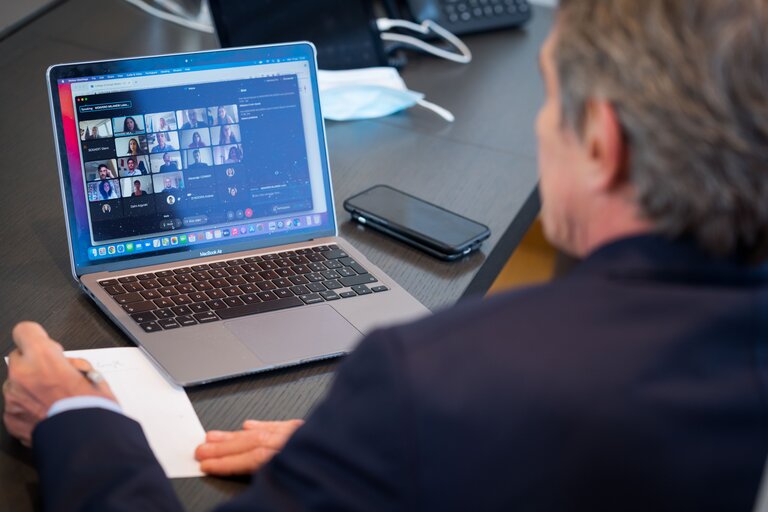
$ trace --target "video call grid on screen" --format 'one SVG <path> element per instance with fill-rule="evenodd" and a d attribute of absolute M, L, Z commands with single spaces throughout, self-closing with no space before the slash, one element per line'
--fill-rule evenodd
<path fill-rule="evenodd" d="M 295 74 L 277 75 L 265 77 L 74 96 L 79 131 L 91 236 L 94 245 L 165 233 L 171 228 L 222 225 L 230 221 L 233 209 L 250 209 L 257 219 L 325 210 L 324 200 L 316 201 L 323 192 L 322 173 L 312 172 L 313 148 L 306 134 L 307 120 L 302 117 L 299 79 Z"/>

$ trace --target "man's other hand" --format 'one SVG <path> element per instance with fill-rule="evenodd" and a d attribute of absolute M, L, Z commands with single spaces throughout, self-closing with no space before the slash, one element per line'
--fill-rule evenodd
<path fill-rule="evenodd" d="M 200 470 L 208 474 L 223 476 L 253 473 L 280 451 L 291 436 L 304 422 L 300 420 L 278 421 L 264 421 L 246 420 L 243 425 L 243 430 L 234 432 L 220 431 L 211 431 L 206 434 L 206 442 L 196 448 L 195 457 L 200 463 Z"/>
<path fill-rule="evenodd" d="M 22 322 L 13 329 L 12 336 L 17 348 L 9 355 L 8 379 L 3 386 L 5 405 L 3 419 L 8 432 L 29 447 L 31 443 L 31 436 L 36 425 L 46 417 L 49 409 L 57 401 L 68 397 L 91 395 L 117 401 L 106 382 L 93 383 L 82 374 L 93 369 L 85 360 L 66 359 L 60 344 L 52 340 L 39 324 L 31 322 Z"/>

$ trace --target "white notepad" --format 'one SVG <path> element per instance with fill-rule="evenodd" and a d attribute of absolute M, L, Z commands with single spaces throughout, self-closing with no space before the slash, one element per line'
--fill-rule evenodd
<path fill-rule="evenodd" d="M 183 388 L 169 381 L 144 354 L 140 349 L 132 347 L 71 351 L 64 352 L 67 357 L 88 360 L 106 379 L 126 415 L 140 424 L 158 461 L 169 478 L 182 478 L 204 476 L 194 458 L 194 449 L 205 440 L 205 432 Z"/>
<path fill-rule="evenodd" d="M 64 352 L 69 357 L 86 359 L 103 375 L 111 387 L 125 414 L 138 422 L 142 427 L 152 450 L 169 478 L 202 477 L 198 462 L 194 459 L 194 449 L 205 440 L 205 432 L 183 388 L 169 381 L 139 348 L 125 347 Z"/>

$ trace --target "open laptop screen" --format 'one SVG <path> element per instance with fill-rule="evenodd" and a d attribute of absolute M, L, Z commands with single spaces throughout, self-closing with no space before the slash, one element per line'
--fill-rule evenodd
<path fill-rule="evenodd" d="M 50 74 L 65 197 L 70 215 L 69 228 L 77 275 L 87 271 L 128 267 L 250 248 L 272 246 L 334 233 L 334 222 L 322 121 L 318 105 L 312 48 L 304 43 L 259 49 L 255 48 L 53 67 Z"/>

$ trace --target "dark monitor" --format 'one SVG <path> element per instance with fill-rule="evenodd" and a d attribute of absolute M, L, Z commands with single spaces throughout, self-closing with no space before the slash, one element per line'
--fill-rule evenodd
<path fill-rule="evenodd" d="M 219 40 L 222 47 L 234 47 L 300 41 L 310 41 L 317 47 L 318 63 L 320 69 L 348 69 L 388 65 L 382 42 L 374 21 L 370 0 L 210 0 L 210 7 Z"/>

